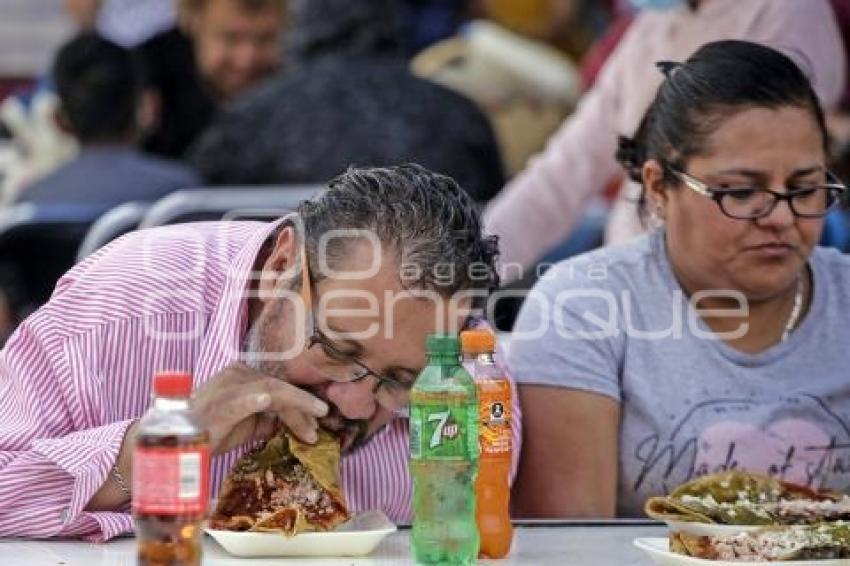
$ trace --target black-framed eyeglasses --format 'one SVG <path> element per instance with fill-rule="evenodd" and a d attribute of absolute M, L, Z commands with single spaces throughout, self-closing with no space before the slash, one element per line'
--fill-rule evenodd
<path fill-rule="evenodd" d="M 372 391 L 378 403 L 390 410 L 397 410 L 406 406 L 408 402 L 408 394 L 413 385 L 413 380 L 404 380 L 392 377 L 376 372 L 356 357 L 340 350 L 318 327 L 314 313 L 315 308 L 312 289 L 313 285 L 306 256 L 306 251 L 302 248 L 302 295 L 308 315 L 308 328 L 312 329 L 307 345 L 308 351 L 316 346 L 320 347 L 323 353 L 332 363 L 341 365 L 348 370 L 344 374 L 331 376 L 335 381 L 343 383 L 352 383 L 364 380 L 370 376 L 376 379 Z"/>
<path fill-rule="evenodd" d="M 768 189 L 744 186 L 738 187 L 714 187 L 683 172 L 668 167 L 670 172 L 689 188 L 701 195 L 710 198 L 716 202 L 723 213 L 730 218 L 742 220 L 753 220 L 765 217 L 771 214 L 780 201 L 786 201 L 795 216 L 803 218 L 821 218 L 840 203 L 840 197 L 847 189 L 832 173 L 827 172 L 828 182 L 799 188 L 792 188 L 785 192 L 779 192 Z"/>

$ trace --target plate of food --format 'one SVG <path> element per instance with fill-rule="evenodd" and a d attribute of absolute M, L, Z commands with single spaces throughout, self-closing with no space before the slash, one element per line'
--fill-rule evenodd
<path fill-rule="evenodd" d="M 213 538 L 230 554 L 240 557 L 345 557 L 366 556 L 372 553 L 381 541 L 390 534 L 396 531 L 396 526 L 380 511 L 369 511 L 358 515 L 332 531 L 324 532 L 307 532 L 288 537 L 277 533 L 205 529 L 207 533 Z"/>
<path fill-rule="evenodd" d="M 669 538 L 639 538 L 634 541 L 635 546 L 648 554 L 657 565 L 664 566 L 733 566 L 744 563 L 754 566 L 765 566 L 780 563 L 790 566 L 850 566 L 850 523 L 839 521 L 824 524 L 769 527 L 757 531 L 743 532 L 734 535 L 700 536 L 677 532 Z"/>
<path fill-rule="evenodd" d="M 850 520 L 850 497 L 835 492 L 819 491 L 764 475 L 735 471 L 731 471 L 697 478 L 674 489 L 668 496 L 647 499 L 645 510 L 650 517 L 666 522 L 673 533 L 685 533 L 697 536 L 731 536 L 743 533 L 760 531 L 767 527 L 784 527 L 796 525 L 808 525 L 835 521 Z"/>
<path fill-rule="evenodd" d="M 666 522 L 670 528 L 669 538 L 645 538 L 636 540 L 635 545 L 649 554 L 656 563 L 664 565 L 712 564 L 716 566 L 741 563 L 762 564 L 777 562 L 799 565 L 837 565 L 850 566 L 850 497 L 834 492 L 816 490 L 769 476 L 738 471 L 730 471 L 694 479 L 679 486 L 666 496 L 648 498 L 645 507 L 646 515 Z"/>
<path fill-rule="evenodd" d="M 224 482 L 214 511 L 204 530 L 228 552 L 239 557 L 278 556 L 362 556 L 371 553 L 384 537 L 397 529 L 381 511 L 372 511 L 352 517 L 344 503 L 340 475 L 340 447 L 338 439 L 324 431 L 319 431 L 319 441 L 313 445 L 302 443 L 286 432 L 282 432 L 238 460 Z"/>

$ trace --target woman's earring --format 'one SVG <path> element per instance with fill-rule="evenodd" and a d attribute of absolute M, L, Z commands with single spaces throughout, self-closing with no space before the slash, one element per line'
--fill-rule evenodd
<path fill-rule="evenodd" d="M 656 229 L 662 228 L 664 225 L 664 209 L 660 204 L 656 204 L 653 208 L 650 214 L 650 224 L 651 228 Z"/>

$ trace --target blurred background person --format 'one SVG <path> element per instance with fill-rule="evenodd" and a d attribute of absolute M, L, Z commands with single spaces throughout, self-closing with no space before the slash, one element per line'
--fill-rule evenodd
<path fill-rule="evenodd" d="M 0 24 L 0 207 L 12 201 L 21 188 L 72 157 L 77 150 L 73 139 L 60 133 L 53 118 L 58 101 L 51 89 L 34 88 L 34 83 L 49 67 L 57 49 L 74 33 L 76 25 L 66 10 L 65 3 L 54 0 L 3 0 Z M 80 0 L 66 0 L 70 3 Z"/>
<path fill-rule="evenodd" d="M 39 204 L 87 204 L 103 211 L 127 201 L 153 201 L 177 189 L 199 185 L 199 177 L 183 164 L 143 154 L 136 147 L 144 131 L 156 121 L 156 107 L 152 93 L 145 85 L 145 71 L 140 59 L 130 51 L 103 38 L 94 32 L 84 32 L 62 47 L 57 55 L 52 74 L 60 103 L 56 118 L 59 127 L 78 141 L 81 151 L 76 157 L 44 178 L 25 188 L 18 196 L 18 201 Z"/>
<path fill-rule="evenodd" d="M 79 154 L 43 178 L 24 188 L 17 197 L 17 203 L 33 205 L 36 216 L 61 219 L 81 228 L 54 227 L 50 237 L 23 239 L 12 249 L 4 246 L 0 262 L 0 344 L 16 324 L 47 299 L 58 277 L 73 264 L 76 251 L 88 225 L 104 212 L 124 202 L 135 201 L 152 202 L 175 190 L 200 185 L 199 177 L 182 163 L 144 154 L 136 147 L 146 127 L 154 122 L 156 108 L 153 95 L 145 86 L 144 68 L 139 59 L 129 50 L 110 42 L 88 30 L 61 47 L 51 71 L 60 103 L 54 119 L 62 130 L 75 139 L 80 147 Z"/>
<path fill-rule="evenodd" d="M 5 51 L 12 54 L 9 58 L 42 44 L 47 51 L 44 62 L 30 68 L 29 81 L 18 83 L 15 91 L 7 90 L 10 95 L 0 106 L 0 119 L 12 138 L 10 159 L 0 161 L 3 174 L 0 202 L 7 203 L 12 202 L 20 190 L 46 175 L 75 156 L 78 149 L 76 140 L 56 126 L 54 116 L 59 103 L 53 79 L 47 70 L 55 50 L 70 37 L 80 31 L 96 31 L 102 36 L 124 47 L 133 48 L 160 32 L 175 25 L 175 0 L 65 0 L 61 3 L 50 0 L 51 9 L 38 5 L 45 0 L 26 0 L 26 7 L 10 5 L 12 17 L 6 27 L 0 26 L 0 38 L 6 37 L 10 45 Z M 57 17 L 63 19 L 63 25 L 58 27 L 50 22 Z M 0 76 L 0 100 L 4 90 Z"/>
<path fill-rule="evenodd" d="M 846 82 L 838 105 L 827 114 L 827 122 L 832 138 L 832 151 L 834 159 L 833 170 L 845 183 L 850 181 L 850 78 Z M 850 0 L 829 0 L 835 13 L 837 23 L 844 41 L 845 54 L 850 55 Z M 850 233 L 846 236 L 850 239 Z"/>
<path fill-rule="evenodd" d="M 479 202 L 486 202 L 505 181 L 498 148 L 489 121 L 472 101 L 448 89 L 411 75 L 405 57 L 397 1 L 297 0 L 290 3 L 292 21 L 288 33 L 288 65 L 272 81 L 227 108 L 191 151 L 190 161 L 210 184 L 275 184 L 324 182 L 345 170 L 349 165 L 376 166 L 412 161 L 452 177 Z"/>
<path fill-rule="evenodd" d="M 272 73 L 279 66 L 281 55 L 281 43 L 286 7 L 286 0 L 179 0 L 181 25 L 193 42 L 196 65 L 201 76 L 213 95 L 220 99 L 228 99 L 244 92 Z"/>
<path fill-rule="evenodd" d="M 629 0 L 602 0 L 609 7 L 610 19 L 605 29 L 588 48 L 582 56 L 581 65 L 582 86 L 586 90 L 590 89 L 594 84 L 602 67 L 627 31 L 634 19 L 637 9 Z"/>
<path fill-rule="evenodd" d="M 623 179 L 615 158 L 617 135 L 632 135 L 660 82 L 650 65 L 653 61 L 666 59 L 683 60 L 704 43 L 721 38 L 744 38 L 776 47 L 791 56 L 811 80 L 824 106 L 831 107 L 837 102 L 845 82 L 845 59 L 843 46 L 828 0 L 820 0 L 802 3 L 795 0 L 693 0 L 685 1 L 632 0 L 635 5 L 646 9 L 640 12 L 606 62 L 592 88 L 584 94 L 574 114 L 567 118 L 540 154 L 491 203 L 485 215 L 488 231 L 499 235 L 502 255 L 502 274 L 505 282 L 516 280 L 545 254 L 562 244 L 580 224 L 583 211 L 592 203 L 598 201 L 608 185 Z M 641 231 L 634 203 L 638 186 L 624 184 L 608 222 L 608 239 L 613 242 L 628 239 Z"/>
<path fill-rule="evenodd" d="M 416 56 L 410 64 L 414 74 L 450 88 L 475 101 L 488 117 L 495 131 L 507 176 L 511 177 L 523 169 L 529 157 L 538 152 L 574 106 L 580 94 L 581 82 L 577 66 L 565 55 L 553 47 L 510 30 L 486 19 L 478 19 L 466 24 L 456 36 L 433 45 Z"/>
<path fill-rule="evenodd" d="M 143 144 L 146 151 L 170 157 L 182 157 L 188 147 L 211 122 L 219 105 L 244 93 L 272 74 L 280 64 L 282 55 L 282 41 L 286 16 L 286 0 L 175 0 L 178 4 L 178 25 L 149 39 L 139 47 L 150 71 L 151 83 L 161 98 L 162 109 L 159 121 Z"/>
<path fill-rule="evenodd" d="M 447 22 L 463 19 L 455 24 L 456 32 L 416 54 L 411 63 L 414 74 L 456 90 L 478 103 L 493 124 L 508 178 L 524 169 L 529 158 L 541 150 L 547 140 L 574 108 L 586 80 L 583 61 L 589 46 L 606 34 L 605 46 L 617 39 L 607 39 L 606 27 L 614 18 L 616 7 L 606 0 L 530 0 L 523 2 L 508 0 L 472 0 L 455 3 L 454 18 L 447 18 L 446 2 L 406 0 L 405 5 L 419 5 L 420 27 L 433 20 L 445 24 L 438 30 L 445 34 L 449 27 Z M 599 58 L 607 50 L 595 48 L 589 68 L 591 77 Z"/>

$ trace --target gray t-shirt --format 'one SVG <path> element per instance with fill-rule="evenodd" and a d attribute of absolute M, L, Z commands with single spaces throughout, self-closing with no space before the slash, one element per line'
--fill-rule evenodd
<path fill-rule="evenodd" d="M 526 301 L 511 338 L 508 363 L 519 384 L 541 384 L 593 392 L 610 397 L 622 405 L 619 438 L 618 515 L 640 516 L 647 496 L 663 494 L 694 476 L 733 468 L 770 473 L 791 481 L 847 491 L 850 483 L 850 346 L 845 329 L 850 318 L 850 258 L 833 250 L 816 249 L 810 259 L 815 291 L 808 315 L 786 341 L 756 355 L 739 352 L 714 336 L 692 307 L 672 274 L 661 231 L 622 246 L 605 248 L 558 264 L 537 284 Z"/>

